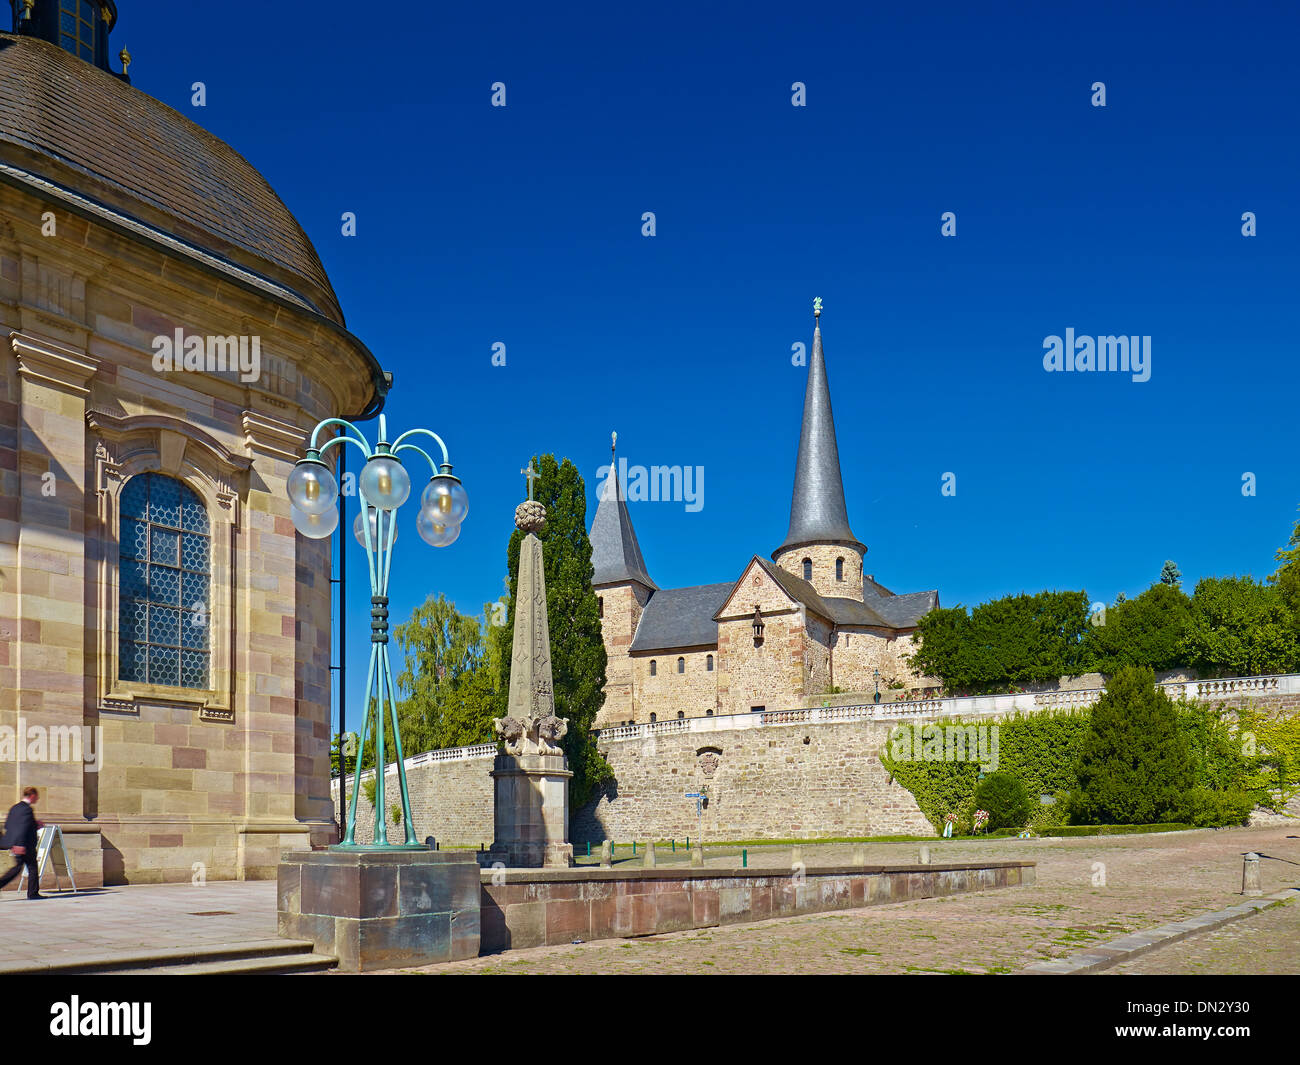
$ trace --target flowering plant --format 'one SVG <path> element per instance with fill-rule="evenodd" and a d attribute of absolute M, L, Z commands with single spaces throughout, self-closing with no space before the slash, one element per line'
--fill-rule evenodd
<path fill-rule="evenodd" d="M 974 828 L 977 830 L 982 830 L 988 822 L 990 816 L 988 812 L 979 808 L 974 815 Z"/>

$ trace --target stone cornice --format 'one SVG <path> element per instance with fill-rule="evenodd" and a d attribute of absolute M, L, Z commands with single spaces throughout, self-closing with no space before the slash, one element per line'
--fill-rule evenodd
<path fill-rule="evenodd" d="M 57 387 L 61 390 L 84 396 L 89 393 L 88 381 L 98 369 L 101 360 L 97 357 L 46 338 L 15 331 L 9 333 L 8 338 L 19 365 L 19 373 L 23 377 Z"/>
<path fill-rule="evenodd" d="M 307 434 L 298 426 L 259 411 L 245 410 L 242 414 L 242 423 L 248 446 L 261 452 L 291 460 L 295 462 L 304 455 Z"/>

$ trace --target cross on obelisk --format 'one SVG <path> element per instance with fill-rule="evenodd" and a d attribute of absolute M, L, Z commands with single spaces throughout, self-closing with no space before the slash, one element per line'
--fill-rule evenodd
<path fill-rule="evenodd" d="M 539 474 L 534 470 L 531 461 L 526 469 L 521 469 L 520 473 L 526 476 L 528 488 L 528 499 L 533 501 L 534 487 L 534 483 L 535 479 Z"/>

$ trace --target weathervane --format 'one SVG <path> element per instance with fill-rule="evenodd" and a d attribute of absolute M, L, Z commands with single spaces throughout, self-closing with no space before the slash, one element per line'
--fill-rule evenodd
<path fill-rule="evenodd" d="M 819 318 L 822 310 L 822 297 L 816 297 L 813 302 L 815 318 Z"/>

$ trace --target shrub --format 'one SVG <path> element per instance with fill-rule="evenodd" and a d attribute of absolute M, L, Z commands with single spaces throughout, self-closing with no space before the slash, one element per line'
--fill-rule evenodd
<path fill-rule="evenodd" d="M 1071 821 L 1084 824 L 1142 824 L 1168 820 L 1194 782 L 1192 763 L 1175 704 L 1155 685 L 1153 671 L 1144 667 L 1125 667 L 1111 679 L 1105 692 L 1092 707 L 1089 731 L 1080 750 L 1077 772 L 1079 787 L 1071 796 Z"/>
<path fill-rule="evenodd" d="M 1030 799 L 1031 811 L 1028 826 L 1041 834 L 1052 834 L 1057 829 L 1068 824 L 1069 816 L 1069 793 L 1059 792 L 1053 796 L 1055 803 L 1043 804 L 1040 798 L 1035 809 L 1032 795 Z"/>
<path fill-rule="evenodd" d="M 1023 829 L 1032 811 L 1029 796 L 1023 783 L 1013 773 L 1000 771 L 991 773 L 979 782 L 975 790 L 975 803 L 989 813 L 989 829 Z"/>
<path fill-rule="evenodd" d="M 1179 819 L 1197 827 L 1220 827 L 1246 824 L 1256 804 L 1255 797 L 1249 793 L 1240 791 L 1215 791 L 1204 788 L 1194 788 L 1184 795 L 1177 812 Z"/>

